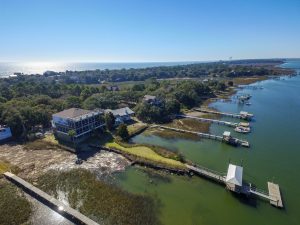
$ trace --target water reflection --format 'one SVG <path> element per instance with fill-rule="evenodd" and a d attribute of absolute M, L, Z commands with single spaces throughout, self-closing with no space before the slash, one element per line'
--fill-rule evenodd
<path fill-rule="evenodd" d="M 26 198 L 31 202 L 33 208 L 31 217 L 30 222 L 30 224 L 35 225 L 74 225 L 74 223 L 70 221 L 58 213 L 31 196 L 29 194 L 25 193 Z"/>

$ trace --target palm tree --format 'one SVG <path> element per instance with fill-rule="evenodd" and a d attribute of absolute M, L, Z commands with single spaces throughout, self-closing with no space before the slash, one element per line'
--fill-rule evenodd
<path fill-rule="evenodd" d="M 71 139 L 73 143 L 75 151 L 76 149 L 76 142 L 74 137 L 76 136 L 76 131 L 72 129 L 73 130 L 69 130 L 68 132 L 68 135 Z"/>

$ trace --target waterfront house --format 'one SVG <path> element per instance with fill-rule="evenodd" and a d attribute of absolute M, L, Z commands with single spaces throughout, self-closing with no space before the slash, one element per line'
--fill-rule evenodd
<path fill-rule="evenodd" d="M 119 86 L 115 85 L 111 86 L 108 86 L 106 87 L 108 91 L 119 91 L 119 89 L 120 91 Z"/>
<path fill-rule="evenodd" d="M 11 130 L 10 127 L 0 125 L 0 143 L 5 141 L 11 138 L 12 136 Z"/>
<path fill-rule="evenodd" d="M 131 121 L 132 119 L 131 117 L 135 115 L 135 112 L 128 107 L 126 107 L 122 108 L 113 110 L 109 109 L 105 110 L 106 114 L 107 112 L 111 112 L 114 115 L 115 119 L 115 125 L 117 125 Z"/>
<path fill-rule="evenodd" d="M 240 193 L 242 188 L 243 182 L 242 184 L 243 171 L 243 167 L 234 165 L 233 164 L 229 164 L 229 165 L 226 177 L 226 187 L 231 191 L 235 192 Z"/>
<path fill-rule="evenodd" d="M 103 110 L 86 110 L 78 108 L 71 108 L 66 110 L 65 110 L 52 115 L 52 125 L 54 132 L 58 138 L 67 141 L 75 141 L 79 142 L 84 140 L 91 135 L 91 132 L 104 126 L 103 114 L 104 114 Z M 75 136 L 70 138 L 69 134 L 70 129 L 75 131 Z"/>

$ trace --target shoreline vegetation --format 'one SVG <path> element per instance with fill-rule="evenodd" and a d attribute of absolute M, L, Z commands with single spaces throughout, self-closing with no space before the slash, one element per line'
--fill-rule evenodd
<path fill-rule="evenodd" d="M 16 187 L 5 179 L 4 178 L 3 173 L 7 171 L 12 171 L 13 173 L 17 173 L 21 170 L 16 166 L 12 165 L 8 162 L 0 158 L 0 216 L 0 225 L 11 224 L 25 224 L 28 222 L 31 215 L 32 207 L 31 203 L 27 200 L 23 192 Z M 15 214 L 17 209 L 17 215 Z"/>
<path fill-rule="evenodd" d="M 50 171 L 40 176 L 38 182 L 38 187 L 49 194 L 59 199 L 59 193 L 64 193 L 65 199 L 71 207 L 78 210 L 82 213 L 100 224 L 133 225 L 131 224 L 142 225 L 159 225 L 160 223 L 158 216 L 159 210 L 159 205 L 155 198 L 145 195 L 132 194 L 123 190 L 116 186 L 97 179 L 94 174 L 86 170 L 76 169 L 68 172 Z"/>
<path fill-rule="evenodd" d="M 195 116 L 218 118 L 217 116 L 203 115 L 190 110 L 194 107 L 203 106 L 207 107 L 213 99 L 227 98 L 234 94 L 238 85 L 247 85 L 262 80 L 268 79 L 270 75 L 291 75 L 294 71 L 275 67 L 284 61 L 275 61 L 254 62 L 250 64 L 244 62 L 201 64 L 140 69 L 95 71 L 95 74 L 82 71 L 70 71 L 63 74 L 51 72 L 42 76 L 20 76 L 0 79 L 0 124 L 8 124 L 12 129 L 15 141 L 23 143 L 24 151 L 42 151 L 47 150 L 55 152 L 54 155 L 69 149 L 56 141 L 53 135 L 46 135 L 45 139 L 29 141 L 27 136 L 40 130 L 46 130 L 50 128 L 51 115 L 61 110 L 72 107 L 81 107 L 86 109 L 101 108 L 117 108 L 133 102 L 138 103 L 135 107 L 137 118 L 137 123 L 128 126 L 129 138 L 142 132 L 146 135 L 156 135 L 166 138 L 187 138 L 199 141 L 199 137 L 169 131 L 149 128 L 147 124 L 162 123 L 175 128 L 181 128 L 193 131 L 209 132 L 210 123 L 204 123 L 189 119 L 173 119 L 168 115 L 182 112 Z M 57 196 L 57 188 L 62 188 L 64 192 L 68 194 L 68 202 L 84 214 L 98 221 L 104 221 L 110 224 L 158 224 L 159 204 L 152 197 L 130 194 L 114 186 L 97 179 L 91 171 L 73 169 L 66 172 L 53 171 L 49 172 L 39 171 L 36 181 L 39 187 L 50 194 Z M 117 150 L 133 162 L 138 162 L 143 166 L 149 166 L 186 171 L 184 163 L 191 163 L 179 153 L 156 146 L 130 143 L 126 140 L 121 140 L 112 133 L 101 134 L 91 139 L 96 140 L 95 145 Z M 152 94 L 163 100 L 163 106 L 159 109 L 143 105 L 140 101 L 145 94 Z M 26 222 L 30 215 L 31 209 L 23 198 L 22 205 L 24 212 L 23 216 L 15 215 L 15 219 L 7 216 L 7 220 Z M 13 201 L 21 196 L 6 183 L 1 191 L 10 196 L 8 201 Z M 17 175 L 20 171 L 1 157 L 1 145 L 0 148 L 0 173 L 13 168 Z M 119 86 L 120 91 L 111 91 L 107 88 L 112 85 Z M 33 167 L 20 172 L 29 174 L 35 168 Z M 125 81 L 118 79 L 125 74 Z M 69 184 L 76 184 L 77 190 Z M 100 196 L 102 201 L 94 201 Z M 104 196 L 112 196 L 111 200 Z M 193 79 L 187 78 L 194 75 Z M 4 182 L 0 180 L 0 186 Z M 79 204 L 82 199 L 83 205 Z M 102 207 L 103 201 L 106 205 Z M 256 73 L 261 73 L 258 77 Z M 111 209 L 114 213 L 110 214 Z"/>

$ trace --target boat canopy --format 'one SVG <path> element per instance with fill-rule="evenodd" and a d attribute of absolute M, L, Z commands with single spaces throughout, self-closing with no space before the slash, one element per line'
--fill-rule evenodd
<path fill-rule="evenodd" d="M 226 182 L 229 183 L 239 186 L 242 186 L 243 167 L 234 165 L 233 164 L 229 164 L 228 170 L 226 178 Z"/>

